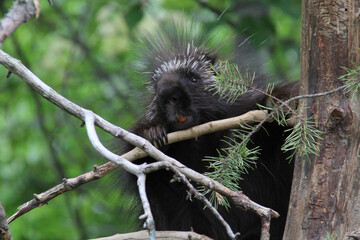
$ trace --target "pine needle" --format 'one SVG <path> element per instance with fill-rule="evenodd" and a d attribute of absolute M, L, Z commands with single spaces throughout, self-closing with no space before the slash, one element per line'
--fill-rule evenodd
<path fill-rule="evenodd" d="M 216 79 L 207 89 L 215 94 L 218 94 L 220 97 L 220 99 L 225 99 L 232 104 L 239 96 L 247 91 L 252 84 L 255 77 L 255 73 L 249 73 L 247 70 L 243 75 L 239 66 L 235 64 L 232 64 L 227 61 L 224 61 L 219 63 L 216 67 L 213 66 L 212 68 L 215 73 L 215 77 Z"/>

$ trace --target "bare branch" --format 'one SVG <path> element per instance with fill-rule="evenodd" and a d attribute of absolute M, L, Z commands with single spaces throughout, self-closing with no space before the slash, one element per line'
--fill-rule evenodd
<path fill-rule="evenodd" d="M 150 204 L 146 194 L 146 188 L 145 182 L 146 176 L 144 172 L 145 169 L 149 170 L 148 164 L 143 164 L 139 166 L 134 164 L 122 157 L 115 154 L 111 152 L 106 148 L 102 145 L 96 133 L 94 124 L 95 120 L 95 115 L 92 111 L 85 110 L 85 122 L 88 136 L 94 148 L 103 156 L 110 161 L 118 165 L 123 168 L 127 171 L 137 176 L 138 180 L 137 181 L 139 192 L 140 198 L 142 202 L 144 213 L 139 219 L 146 219 L 145 223 L 145 227 L 149 230 L 149 240 L 156 240 L 155 229 L 155 225 L 152 213 L 151 212 Z M 167 162 L 158 162 L 156 168 L 158 169 L 170 166 Z"/>
<path fill-rule="evenodd" d="M 152 213 L 151 212 L 150 204 L 147 197 L 146 192 L 146 186 L 145 182 L 146 176 L 145 174 L 142 174 L 138 176 L 137 184 L 138 186 L 140 199 L 141 199 L 144 211 L 144 214 L 139 217 L 139 219 L 146 219 L 144 226 L 145 228 L 149 229 L 149 240 L 154 240 L 156 239 L 155 230 L 155 224 Z"/>
<path fill-rule="evenodd" d="M 197 240 L 213 240 L 205 235 L 201 235 L 194 232 L 166 231 L 157 231 L 157 240 L 182 240 L 186 239 Z M 126 240 L 130 239 L 145 240 L 149 239 L 149 235 L 148 232 L 143 230 L 144 231 L 140 231 L 131 233 L 121 234 L 117 234 L 112 236 L 94 239 L 88 239 L 91 240 Z"/>
<path fill-rule="evenodd" d="M 266 240 L 270 239 L 270 223 L 271 219 L 270 219 L 266 216 L 265 216 L 261 218 L 261 236 L 260 240 Z"/>
<path fill-rule="evenodd" d="M 13 5 L 9 11 L 5 16 L 5 17 L 0 20 L 0 47 L 2 46 L 1 45 L 7 37 L 11 35 L 21 24 L 26 22 L 28 21 L 33 17 L 38 15 L 39 11 L 39 7 L 36 7 L 34 3 L 38 4 L 38 0 L 17 0 Z"/>
<path fill-rule="evenodd" d="M 230 226 L 223 218 L 216 209 L 216 208 L 212 206 L 211 202 L 193 186 L 185 176 L 176 169 L 172 167 L 171 168 L 179 177 L 182 182 L 185 183 L 189 190 L 189 192 L 204 203 L 206 207 L 208 207 L 210 210 L 225 228 L 228 235 L 231 239 L 235 239 L 240 235 L 239 233 L 235 234 L 233 232 Z"/>
<path fill-rule="evenodd" d="M 18 207 L 19 211 L 9 218 L 9 222 L 13 221 L 13 220 L 34 208 L 39 207 L 46 203 L 50 200 L 63 193 L 73 189 L 83 184 L 99 179 L 118 168 L 114 163 L 107 163 L 99 167 L 95 166 L 93 171 L 88 172 L 74 178 L 64 180 L 64 182 L 42 193 L 37 195 L 37 197 Z M 79 106 L 73 103 L 59 95 L 52 89 L 46 85 L 17 60 L 12 58 L 8 55 L 0 50 L 0 63 L 7 67 L 25 81 L 33 89 L 38 92 L 43 93 L 43 97 L 47 98 L 56 105 L 73 115 L 79 118 L 83 118 L 81 114 L 82 110 Z M 239 127 L 239 122 L 244 122 L 249 123 L 258 122 L 266 116 L 265 112 L 261 111 L 251 111 L 241 116 L 212 122 L 195 127 L 190 129 L 168 134 L 168 139 L 169 143 L 172 143 L 192 138 L 196 138 L 204 134 L 227 129 Z M 147 154 L 139 148 L 135 148 L 135 149 L 121 156 L 130 161 L 132 161 L 146 156 Z M 63 105 L 59 104 L 60 101 Z"/>
<path fill-rule="evenodd" d="M 37 195 L 37 199 L 35 198 L 27 202 L 18 207 L 18 211 L 8 219 L 9 223 L 17 218 L 33 209 L 41 206 L 56 197 L 68 191 L 70 191 L 84 184 L 100 179 L 119 167 L 117 165 L 111 162 L 109 162 L 100 166 L 95 165 L 93 170 L 73 178 L 64 179 L 63 182 L 44 192 Z M 263 111 L 252 111 L 237 117 L 206 123 L 189 129 L 171 133 L 168 134 L 168 144 L 199 137 L 205 134 L 227 129 L 235 128 L 239 126 L 239 123 L 252 123 L 260 121 L 266 117 L 266 113 Z M 131 161 L 142 158 L 147 156 L 147 154 L 139 148 L 134 148 L 134 149 L 122 155 L 121 157 Z M 149 170 L 145 170 L 146 175 L 147 174 Z"/>
<path fill-rule="evenodd" d="M 120 137 L 133 145 L 138 147 L 147 153 L 149 156 L 158 161 L 163 161 L 169 163 L 189 179 L 202 185 L 208 188 L 216 191 L 228 198 L 236 207 L 254 212 L 260 216 L 264 222 L 270 221 L 271 218 L 280 216 L 274 210 L 264 207 L 252 201 L 240 191 L 236 192 L 229 189 L 222 185 L 218 182 L 199 173 L 185 166 L 176 160 L 167 156 L 144 139 L 129 132 L 108 122 L 96 114 L 89 114 L 90 111 L 82 108 L 60 95 L 48 86 L 17 60 L 0 50 L 0 63 L 6 67 L 12 72 L 17 75 L 29 85 L 33 89 L 39 93 L 45 98 L 67 112 L 84 121 L 86 121 L 88 127 L 92 121 L 102 129 L 116 137 Z M 96 142 L 93 142 L 95 148 L 96 146 L 104 156 L 113 158 L 112 153 L 107 151 L 102 152 L 103 149 Z M 128 165 L 120 161 L 120 164 L 125 167 L 129 167 L 130 170 L 136 172 L 132 165 Z M 39 202 L 39 196 L 37 195 L 35 197 Z M 121 157 L 117 156 L 114 154 L 119 161 Z"/>

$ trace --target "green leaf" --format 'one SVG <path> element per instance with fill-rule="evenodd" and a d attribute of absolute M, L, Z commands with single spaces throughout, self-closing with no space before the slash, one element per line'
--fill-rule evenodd
<path fill-rule="evenodd" d="M 130 29 L 132 29 L 140 22 L 144 15 L 143 9 L 143 5 L 139 3 L 135 3 L 130 9 L 124 16 L 127 23 Z"/>

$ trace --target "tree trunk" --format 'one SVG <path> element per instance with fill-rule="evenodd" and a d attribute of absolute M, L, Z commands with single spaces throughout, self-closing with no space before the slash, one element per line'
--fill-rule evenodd
<path fill-rule="evenodd" d="M 310 160 L 296 158 L 292 190 L 284 239 L 326 239 L 326 236 L 330 236 L 334 239 L 348 239 L 345 235 L 360 228 L 360 106 L 359 99 L 355 99 L 349 102 L 344 92 L 338 92 L 321 98 L 308 99 L 300 104 L 304 107 L 303 116 L 313 116 L 317 127 L 324 132 L 323 139 L 320 143 L 320 156 L 311 156 Z M 301 77 L 301 85 L 300 94 L 309 94 L 328 91 L 343 85 L 338 77 L 346 73 L 341 67 L 354 68 L 353 63 L 359 65 L 360 17 L 360 0 L 303 0 L 302 7 Z"/>

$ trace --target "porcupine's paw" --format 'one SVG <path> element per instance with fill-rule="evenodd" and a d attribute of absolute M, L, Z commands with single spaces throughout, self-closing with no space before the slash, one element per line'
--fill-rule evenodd
<path fill-rule="evenodd" d="M 168 143 L 167 133 L 165 128 L 163 125 L 159 124 L 159 125 L 152 126 L 144 130 L 144 137 L 154 145 L 156 144 L 157 147 L 161 147 Z"/>

